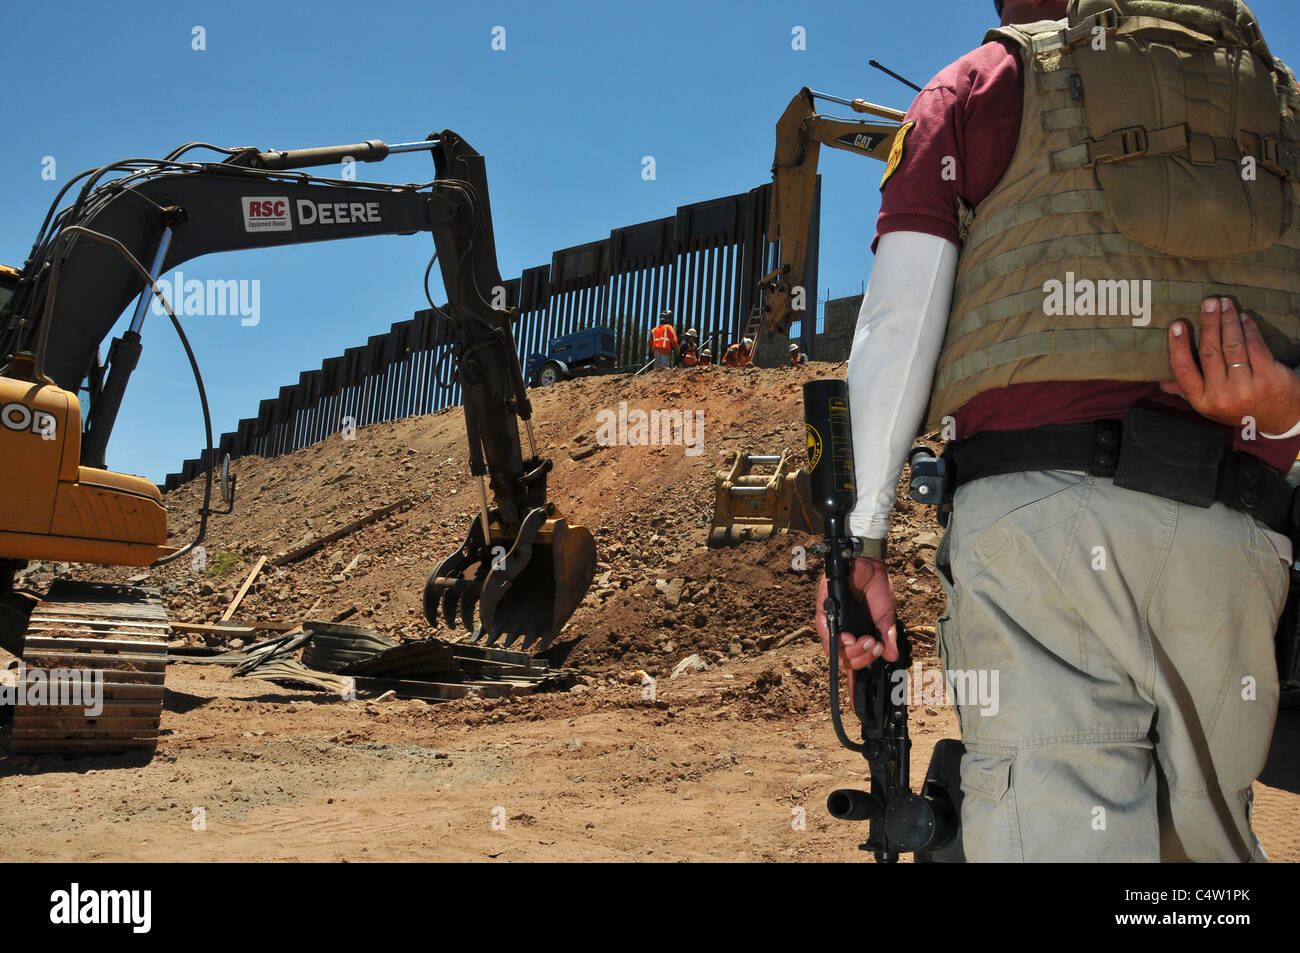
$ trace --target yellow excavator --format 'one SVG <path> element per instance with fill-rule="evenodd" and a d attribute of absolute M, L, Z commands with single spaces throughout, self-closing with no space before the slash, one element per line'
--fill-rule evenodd
<path fill-rule="evenodd" d="M 889 158 L 895 137 L 906 113 L 859 99 L 849 100 L 803 88 L 793 97 L 777 123 L 767 239 L 779 243 L 779 260 L 775 268 L 759 280 L 765 320 L 760 333 L 774 332 L 784 341 L 792 323 L 802 317 L 801 297 L 794 290 L 805 286 L 809 228 L 814 205 L 820 149 L 822 145 L 885 161 Z M 846 106 L 855 112 L 877 117 L 873 120 L 835 118 L 817 112 L 818 99 Z"/>
<path fill-rule="evenodd" d="M 110 752 L 155 746 L 162 703 L 168 622 L 157 590 L 61 580 L 43 594 L 15 589 L 15 573 L 32 561 L 146 566 L 178 557 L 202 540 L 211 501 L 214 459 L 210 418 L 198 363 L 157 280 L 167 270 L 207 253 L 378 235 L 431 232 L 449 303 L 436 312 L 462 387 L 471 473 L 479 482 L 481 508 L 459 549 L 431 570 L 423 603 L 430 624 L 462 625 L 477 640 L 546 648 L 570 616 L 591 584 L 596 562 L 594 539 L 585 526 L 569 525 L 546 496 L 551 461 L 538 455 L 513 332 L 514 309 L 492 306 L 503 284 L 497 266 L 484 159 L 457 134 L 446 129 L 421 141 L 391 145 L 378 141 L 278 152 L 187 143 L 161 159 L 127 160 L 88 171 L 70 181 L 55 199 L 22 269 L 0 268 L 0 646 L 22 660 L 17 669 L 0 673 L 8 688 L 28 698 L 15 709 L 12 748 L 23 752 Z M 108 469 L 105 454 L 125 390 L 141 352 L 141 329 L 155 295 L 181 337 L 194 374 L 205 416 L 208 470 L 198 538 L 179 548 L 169 544 L 162 494 L 149 480 Z M 318 178 L 301 169 L 422 151 L 432 154 L 436 178 L 421 185 Z M 53 691 L 56 674 L 102 684 L 103 710 L 73 703 Z M 100 345 L 133 301 L 130 324 L 100 361 Z M 199 150 L 218 153 L 216 162 L 186 158 Z M 223 496 L 233 505 L 233 487 L 223 479 Z"/>

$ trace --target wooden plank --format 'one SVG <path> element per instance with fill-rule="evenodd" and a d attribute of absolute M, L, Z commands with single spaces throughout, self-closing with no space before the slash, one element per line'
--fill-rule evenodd
<path fill-rule="evenodd" d="M 495 673 L 470 668 L 466 669 L 466 680 L 473 682 L 501 683 L 545 685 L 550 683 L 558 677 L 555 673 L 548 673 L 530 674 L 518 672 Z"/>
<path fill-rule="evenodd" d="M 230 620 L 242 601 L 251 585 L 267 561 L 267 556 L 261 555 L 233 599 L 221 617 L 222 623 Z"/>
<path fill-rule="evenodd" d="M 272 565 L 279 566 L 298 561 L 316 552 L 328 544 L 335 542 L 368 525 L 412 504 L 409 498 L 380 508 L 363 517 L 317 539 L 278 556 L 272 560 Z"/>
<path fill-rule="evenodd" d="M 218 634 L 238 637 L 253 636 L 256 631 L 255 627 L 245 624 L 211 624 L 181 623 L 172 623 L 171 629 L 177 633 L 200 634 Z"/>
<path fill-rule="evenodd" d="M 282 632 L 290 632 L 301 627 L 302 623 L 298 622 L 270 621 L 242 621 L 235 623 L 259 631 Z"/>
<path fill-rule="evenodd" d="M 122 728 L 157 729 L 160 720 L 153 714 L 141 712 L 141 708 L 116 710 L 95 716 L 86 716 L 80 708 L 67 710 L 50 707 L 34 709 L 22 720 L 22 724 L 15 724 L 12 731 L 16 734 L 29 728 L 60 727 L 78 729 L 83 728 L 110 728 L 115 725 Z"/>

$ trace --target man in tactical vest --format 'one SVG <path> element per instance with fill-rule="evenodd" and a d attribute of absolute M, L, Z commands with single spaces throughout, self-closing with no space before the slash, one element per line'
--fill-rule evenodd
<path fill-rule="evenodd" d="M 1279 695 L 1272 636 L 1287 593 L 1291 494 L 1283 478 L 1300 446 L 1300 232 L 1296 157 L 1300 98 L 1292 73 L 1270 53 L 1251 10 L 1235 0 L 999 0 L 1003 28 L 931 81 L 912 103 L 885 170 L 871 282 L 861 308 L 848 370 L 859 496 L 848 526 L 857 539 L 853 583 L 884 638 L 845 635 L 840 659 L 854 670 L 897 655 L 894 599 L 882 558 L 896 482 L 915 434 L 938 428 L 946 441 L 952 509 L 936 561 L 949 603 L 938 629 L 943 668 L 962 673 L 997 672 L 998 699 L 956 698 L 966 752 L 962 764 L 964 850 L 971 861 L 1239 861 L 1267 859 L 1250 826 L 1251 786 L 1265 762 Z"/>

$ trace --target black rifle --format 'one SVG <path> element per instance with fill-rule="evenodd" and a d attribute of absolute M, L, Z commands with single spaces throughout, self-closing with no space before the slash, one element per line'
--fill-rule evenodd
<path fill-rule="evenodd" d="M 879 659 L 854 678 L 853 708 L 861 724 L 861 743 L 850 740 L 841 721 L 839 690 L 839 650 L 841 632 L 883 640 L 866 611 L 850 589 L 850 577 L 855 550 L 845 522 L 857 499 L 847 384 L 840 380 L 816 380 L 803 385 L 813 506 L 825 521 L 825 541 L 813 550 L 824 557 L 828 594 L 824 607 L 830 636 L 830 695 L 832 722 L 841 745 L 866 757 L 870 774 L 870 790 L 839 789 L 828 796 L 827 811 L 839 819 L 870 821 L 868 839 L 860 848 L 872 852 L 878 862 L 895 863 L 902 852 L 914 851 L 918 862 L 961 862 L 959 765 L 964 749 L 959 741 L 945 739 L 937 743 L 920 796 L 910 790 L 908 718 L 906 681 L 911 663 L 909 637 L 901 619 L 897 621 L 899 657 L 894 663 Z"/>

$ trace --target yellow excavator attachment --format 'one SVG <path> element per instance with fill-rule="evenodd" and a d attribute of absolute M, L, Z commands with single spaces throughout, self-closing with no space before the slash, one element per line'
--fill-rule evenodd
<path fill-rule="evenodd" d="M 805 469 L 793 470 L 788 451 L 778 455 L 757 455 L 744 451 L 737 454 L 729 470 L 717 472 L 715 479 L 715 510 L 708 541 L 710 547 L 727 546 L 750 540 L 765 540 L 783 531 L 820 532 L 820 520 L 812 506 L 809 479 Z M 770 473 L 757 472 L 758 467 L 773 467 Z"/>
<path fill-rule="evenodd" d="M 489 515 L 486 546 L 482 518 L 475 518 L 460 549 L 437 566 L 426 583 L 424 605 L 426 618 L 435 625 L 440 617 L 452 629 L 459 625 L 473 633 L 471 641 L 492 644 L 500 641 L 507 647 L 522 639 L 521 648 L 548 647 L 582 600 L 594 577 L 596 560 L 594 536 L 584 525 L 569 525 L 552 504 L 532 509 L 518 525 L 503 522 L 494 508 Z"/>

